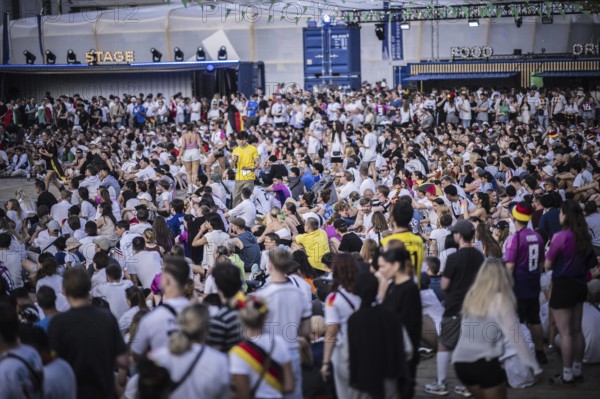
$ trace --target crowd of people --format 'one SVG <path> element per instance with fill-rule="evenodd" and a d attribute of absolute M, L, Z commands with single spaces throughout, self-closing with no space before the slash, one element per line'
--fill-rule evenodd
<path fill-rule="evenodd" d="M 561 356 L 562 368 L 545 384 L 574 388 L 584 377 L 583 363 L 600 363 L 600 163 L 600 110 L 594 95 L 579 88 L 457 88 L 418 93 L 390 87 L 383 80 L 352 91 L 320 87 L 311 92 L 280 85 L 271 96 L 258 92 L 203 99 L 147 94 L 86 98 L 77 95 L 0 101 L 0 173 L 35 188 L 37 199 L 22 189 L 0 209 L 0 398 L 341 398 L 411 398 L 418 392 L 441 396 L 454 392 L 465 397 L 506 398 L 507 387 L 526 388 L 538 383 L 549 356 Z M 437 378 L 424 386 L 416 385 L 419 360 L 435 356 Z M 450 389 L 449 366 L 453 365 L 457 379 Z"/>

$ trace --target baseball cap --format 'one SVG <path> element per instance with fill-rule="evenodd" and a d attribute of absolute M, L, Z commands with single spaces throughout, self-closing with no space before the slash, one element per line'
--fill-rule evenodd
<path fill-rule="evenodd" d="M 52 220 L 48 222 L 47 227 L 48 231 L 57 232 L 61 230 L 59 222 L 55 221 L 56 220 Z"/>
<path fill-rule="evenodd" d="M 246 228 L 246 224 L 244 220 L 244 219 L 237 217 L 230 220 L 230 223 L 235 225 L 241 228 Z"/>
<path fill-rule="evenodd" d="M 143 193 L 138 194 L 137 198 L 140 200 L 152 201 L 152 198 L 150 194 L 142 192 Z"/>
<path fill-rule="evenodd" d="M 555 172 L 553 167 L 551 165 L 547 165 L 542 168 L 542 169 L 546 174 L 550 176 L 554 176 Z"/>
<path fill-rule="evenodd" d="M 509 223 L 503 220 L 500 221 L 494 225 L 494 227 L 500 229 L 500 230 L 504 230 L 509 228 Z"/>
<path fill-rule="evenodd" d="M 66 240 L 66 250 L 69 250 L 74 249 L 80 246 L 81 245 L 78 239 L 73 237 L 71 237 Z"/>
<path fill-rule="evenodd" d="M 347 228 L 348 226 L 346 222 L 343 219 L 339 218 L 335 220 L 333 224 L 334 228 L 339 229 L 343 228 Z"/>
<path fill-rule="evenodd" d="M 473 234 L 475 230 L 475 226 L 474 225 L 471 221 L 467 220 L 459 220 L 453 225 L 449 228 L 450 232 L 454 233 L 458 233 L 464 236 L 471 234 Z"/>
<path fill-rule="evenodd" d="M 102 236 L 93 240 L 92 242 L 101 249 L 105 251 L 107 251 L 111 248 L 112 244 L 110 239 L 106 237 Z"/>

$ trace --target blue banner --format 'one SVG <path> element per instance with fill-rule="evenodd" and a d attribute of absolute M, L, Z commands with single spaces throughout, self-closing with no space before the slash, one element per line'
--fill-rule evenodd
<path fill-rule="evenodd" d="M 42 57 L 43 61 L 42 63 L 46 63 L 46 59 L 44 51 L 43 41 L 42 24 L 42 14 L 38 14 L 37 17 L 38 41 L 39 40 L 40 53 Z"/>
<path fill-rule="evenodd" d="M 389 47 L 389 22 L 387 22 L 383 24 L 384 34 L 384 38 L 382 42 L 382 59 L 385 60 L 389 60 L 390 56 Z M 383 9 L 388 11 L 389 7 L 389 1 L 388 3 L 387 1 L 383 3 Z M 382 15 L 386 15 L 385 13 Z"/>
<path fill-rule="evenodd" d="M 391 53 L 391 59 L 394 61 L 403 60 L 403 35 L 401 27 L 401 22 L 396 20 L 389 23 L 390 27 L 389 30 Z"/>
<path fill-rule="evenodd" d="M 9 26 L 10 18 L 8 12 L 5 11 L 3 21 L 3 43 L 2 56 L 3 64 L 10 64 L 10 47 Z"/>

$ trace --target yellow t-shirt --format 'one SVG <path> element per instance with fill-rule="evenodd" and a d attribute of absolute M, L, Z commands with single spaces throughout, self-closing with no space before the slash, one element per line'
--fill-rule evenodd
<path fill-rule="evenodd" d="M 424 245 L 423 240 L 420 236 L 416 235 L 411 232 L 403 232 L 390 235 L 381 240 L 381 245 L 386 249 L 388 243 L 393 240 L 397 240 L 401 241 L 405 244 L 406 250 L 410 253 L 411 259 L 414 266 L 417 279 L 420 283 L 420 278 L 424 253 Z"/>
<path fill-rule="evenodd" d="M 310 233 L 302 234 L 297 235 L 296 240 L 298 244 L 302 245 L 306 252 L 310 263 L 312 267 L 321 271 L 325 271 L 321 261 L 322 256 L 330 252 L 329 244 L 327 234 L 324 230 L 319 229 Z"/>
<path fill-rule="evenodd" d="M 259 158 L 258 150 L 252 145 L 247 145 L 245 148 L 237 147 L 233 150 L 232 156 L 235 157 L 237 156 L 237 165 L 236 180 L 252 181 L 256 179 L 254 171 L 247 171 L 243 169 L 246 168 L 254 169 Z"/>

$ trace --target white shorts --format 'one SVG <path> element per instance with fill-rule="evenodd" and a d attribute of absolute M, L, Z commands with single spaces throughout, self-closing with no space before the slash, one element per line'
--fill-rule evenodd
<path fill-rule="evenodd" d="M 183 162 L 188 162 L 199 161 L 200 159 L 200 151 L 197 149 L 188 149 L 184 151 L 182 158 Z"/>

